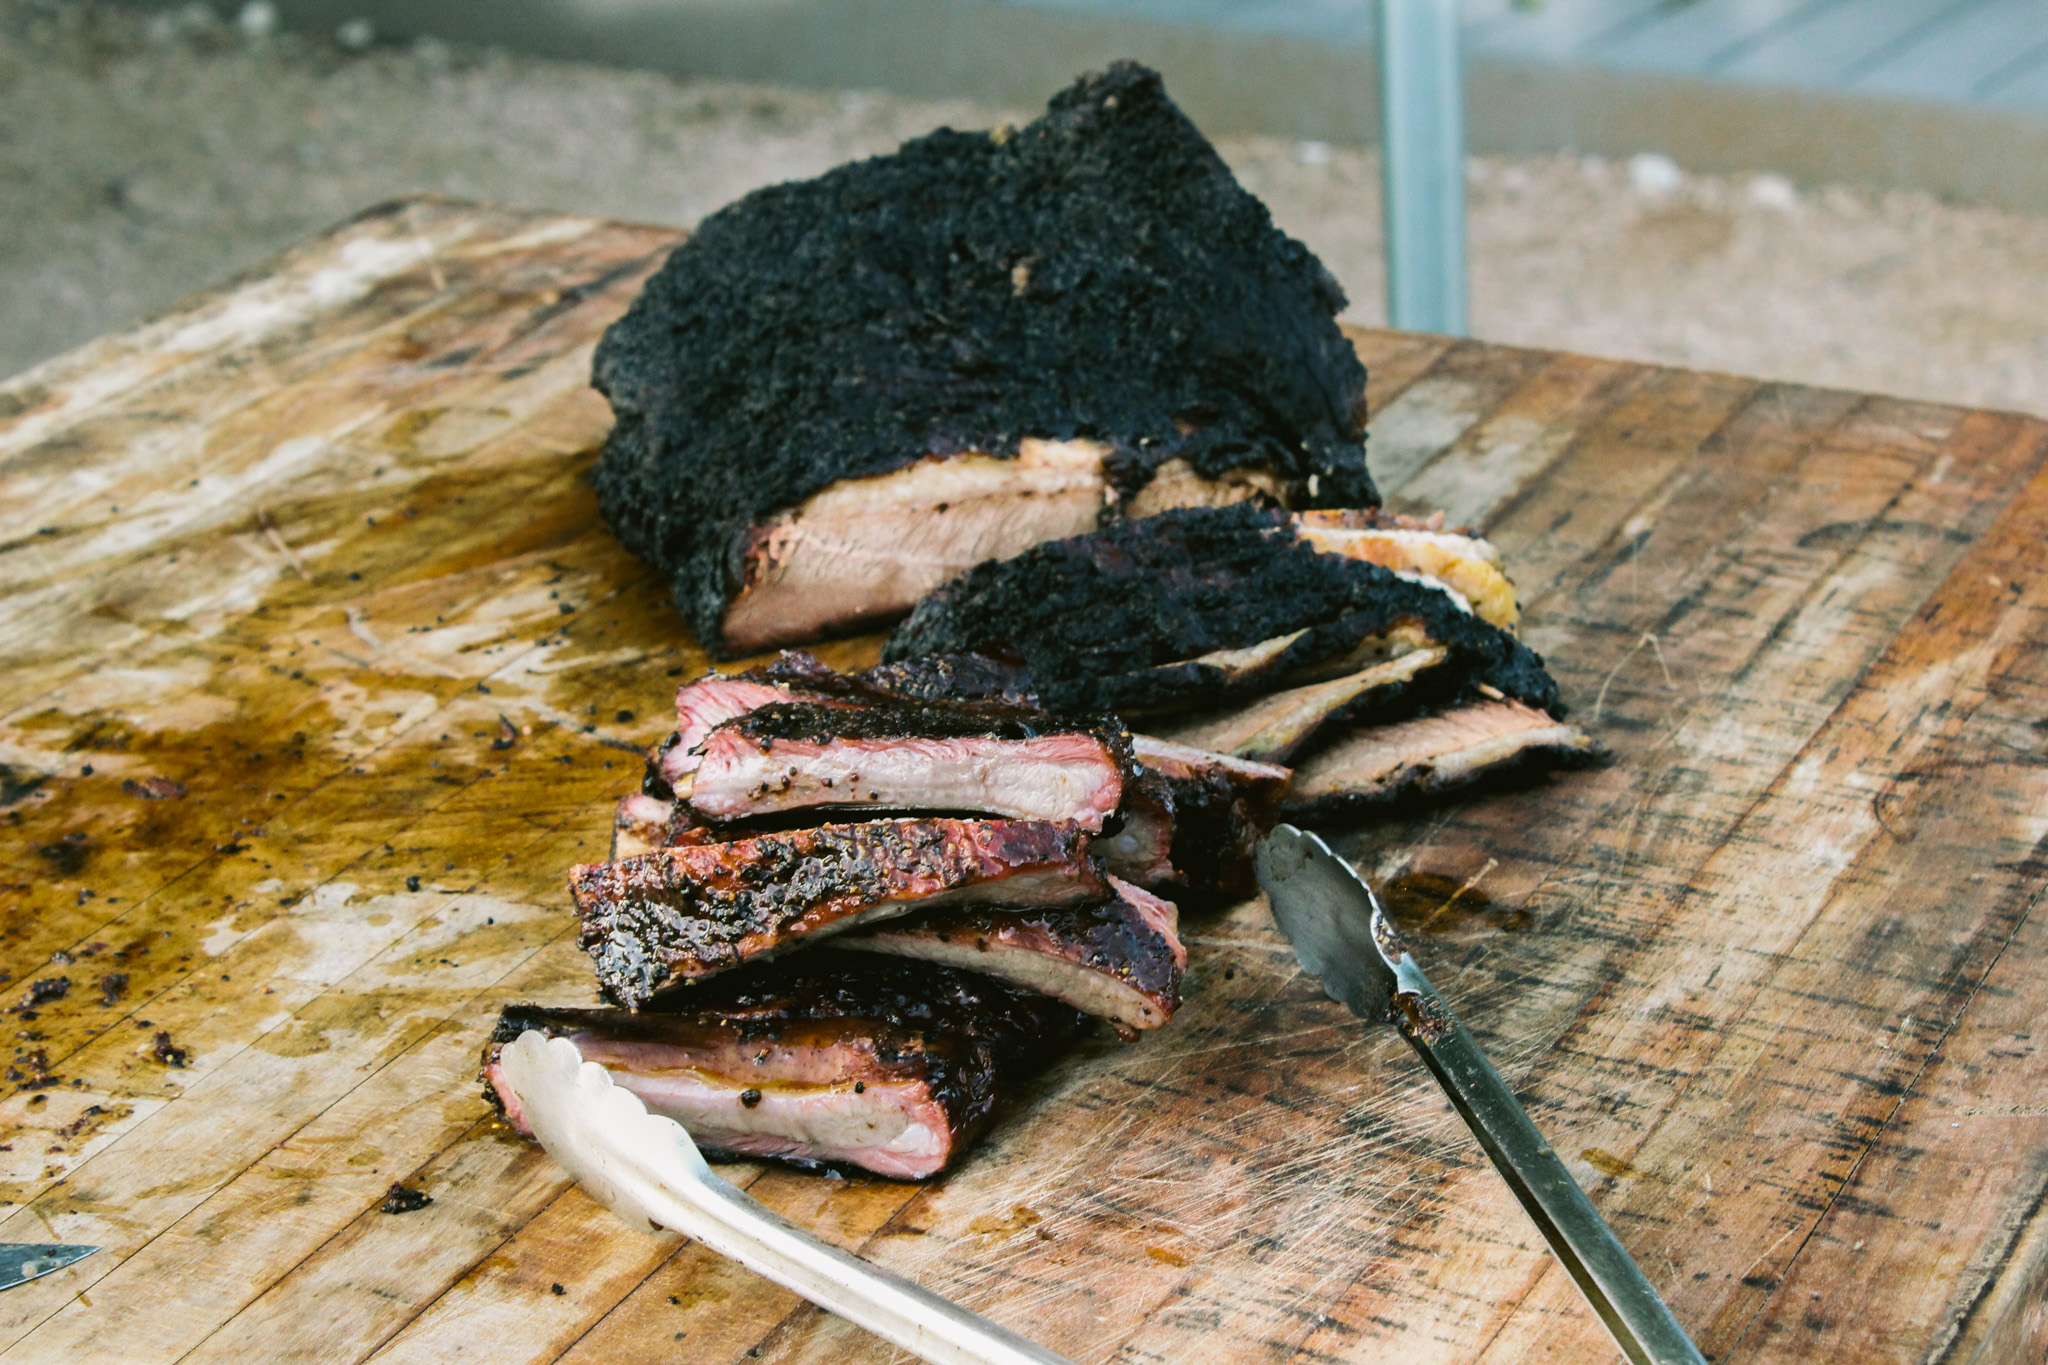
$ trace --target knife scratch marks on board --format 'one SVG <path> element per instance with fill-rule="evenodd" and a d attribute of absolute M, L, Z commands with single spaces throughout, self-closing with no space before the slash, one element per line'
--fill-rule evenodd
<path fill-rule="evenodd" d="M 464 676 L 456 670 L 431 659 L 424 659 L 392 649 L 370 629 L 367 614 L 355 604 L 344 604 L 343 611 L 351 633 L 369 647 L 377 658 L 408 672 L 424 672 L 450 678 L 459 678 Z"/>

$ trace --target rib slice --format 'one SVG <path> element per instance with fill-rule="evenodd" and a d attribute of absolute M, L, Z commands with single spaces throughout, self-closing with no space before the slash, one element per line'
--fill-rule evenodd
<path fill-rule="evenodd" d="M 650 788 L 658 781 L 673 789 L 697 769 L 700 761 L 699 746 L 715 727 L 759 707 L 789 698 L 789 688 L 748 675 L 728 675 L 715 672 L 680 686 L 675 700 L 679 728 L 649 756 Z"/>
<path fill-rule="evenodd" d="M 484 1052 L 485 1095 L 516 1130 L 531 1131 L 497 1067 L 500 1050 L 528 1028 L 569 1039 L 656 1113 L 675 1119 L 713 1156 L 770 1159 L 808 1167 L 852 1167 L 890 1178 L 920 1180 L 940 1173 L 960 1158 L 1009 1092 L 1066 1048 L 1086 1016 L 1045 996 L 943 966 L 830 951 L 722 980 L 691 992 L 677 1012 L 507 1006 Z"/>
<path fill-rule="evenodd" d="M 1121 801 L 1128 751 L 1124 732 L 1106 719 L 1083 729 L 1022 708 L 891 703 L 858 706 L 782 701 L 758 708 L 711 731 L 687 801 L 694 812 L 711 821 L 732 821 L 803 808 L 855 808 L 984 812 L 1013 818 L 1070 821 L 1089 831 L 1097 831 Z"/>
<path fill-rule="evenodd" d="M 1441 511 L 1424 520 L 1376 509 L 1356 510 L 1305 510 L 1294 518 L 1301 540 L 1320 551 L 1376 564 L 1407 577 L 1442 586 L 1482 619 L 1505 630 L 1514 630 L 1520 620 L 1513 584 L 1506 577 L 1497 548 L 1471 528 L 1444 529 Z"/>
<path fill-rule="evenodd" d="M 1179 990 L 1187 955 L 1178 937 L 1178 911 L 1173 904 L 1111 876 L 1114 898 L 1101 904 L 1043 909 L 961 908 L 903 919 L 839 940 L 845 948 L 914 958 L 983 973 L 1038 991 L 1110 1022 L 1128 1035 L 1165 1024 L 1179 1005 Z"/>
<path fill-rule="evenodd" d="M 1284 762 L 1327 725 L 1372 711 L 1376 698 L 1399 690 L 1423 672 L 1442 663 L 1449 656 L 1443 648 L 1424 648 L 1331 680 L 1271 693 L 1230 711 L 1210 714 L 1164 730 L 1165 736 L 1184 743 L 1248 759 L 1272 763 Z"/>
<path fill-rule="evenodd" d="M 1312 756 L 1295 770 L 1293 787 L 1283 807 L 1288 815 L 1313 817 L 1368 812 L 1411 798 L 1429 796 L 1514 772 L 1591 765 L 1603 761 L 1604 751 L 1578 727 L 1559 722 L 1545 713 L 1508 699 L 1467 704 L 1438 715 L 1357 732 Z"/>
<path fill-rule="evenodd" d="M 1109 890 L 1086 848 L 1086 837 L 1071 825 L 1041 822 L 934 819 L 835 825 L 661 850 L 611 863 L 575 867 L 568 883 L 582 921 L 579 943 L 593 958 L 600 987 L 613 1002 L 637 1008 L 658 991 L 913 909 L 964 903 L 1033 906 L 1063 905 L 1105 899 Z"/>

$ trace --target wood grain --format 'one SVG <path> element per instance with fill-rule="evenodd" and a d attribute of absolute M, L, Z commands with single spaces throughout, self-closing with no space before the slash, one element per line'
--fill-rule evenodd
<path fill-rule="evenodd" d="M 677 238 L 667 231 L 423 199 L 384 206 L 209 295 L 0 386 L 0 836 L 7 840 L 0 992 L 19 1047 L 0 1112 L 0 1238 L 94 1242 L 103 1253 L 0 1297 L 0 1358 L 27 1361 L 872 1361 L 891 1351 L 681 1238 L 631 1234 L 487 1116 L 473 1077 L 481 1038 L 502 1002 L 591 998 L 561 879 L 595 853 L 679 682 L 706 666 L 649 575 L 605 534 L 583 477 L 608 419 L 586 382 L 591 345 Z M 1375 472 L 1391 505 L 1485 526 L 1515 570 L 1527 630 L 1615 765 L 1332 833 L 1383 885 L 1422 958 L 1714 1360 L 2003 1361 L 2041 1353 L 2048 1265 L 2048 1101 L 2034 1034 L 2047 836 L 2047 426 L 2017 417 L 1437 338 L 1366 332 Z M 1129 1046 L 1094 1038 L 1042 1079 L 953 1177 L 927 1188 L 728 1167 L 771 1206 L 1082 1361 L 1585 1360 L 1613 1351 L 1406 1048 L 1325 1002 L 1255 902 L 1190 922 L 1192 999 L 1172 1027 Z M 376 1211 L 394 1180 L 435 1196 L 415 1214 Z M 869 638 L 826 648 L 835 663 L 872 658 Z M 29 1007 L 34 981 L 62 978 L 64 997 Z"/>

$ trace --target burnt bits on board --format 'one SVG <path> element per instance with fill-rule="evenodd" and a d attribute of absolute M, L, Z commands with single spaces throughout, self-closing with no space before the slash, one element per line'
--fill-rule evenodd
<path fill-rule="evenodd" d="M 1364 370 L 1335 322 L 1344 294 L 1308 249 L 1279 230 L 1147 69 L 1123 62 L 1058 94 L 1042 118 L 1018 130 L 941 131 L 810 181 L 766 187 L 703 221 L 599 345 L 593 378 L 617 419 L 594 478 L 604 516 L 624 544 L 668 575 L 677 603 L 706 647 L 722 657 L 887 618 L 969 563 L 1092 527 L 1107 504 L 1171 506 L 1264 495 L 1299 505 L 1369 506 L 1378 502 L 1363 455 Z M 919 553 L 838 560 L 813 541 L 822 506 L 796 524 L 785 517 L 831 485 L 927 471 L 928 512 L 953 516 L 906 529 L 907 504 L 856 508 L 842 534 L 883 523 Z M 1065 481 L 1056 496 L 1002 498 L 1003 478 L 1033 442 L 1088 442 L 1096 453 L 1050 452 L 1037 476 Z M 945 467 L 968 455 L 997 464 L 951 492 Z M 800 572 L 806 554 L 830 561 Z"/>

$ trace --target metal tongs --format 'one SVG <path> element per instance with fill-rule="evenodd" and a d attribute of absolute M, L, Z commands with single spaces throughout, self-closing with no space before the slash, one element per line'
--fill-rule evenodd
<path fill-rule="evenodd" d="M 584 1060 L 573 1042 L 528 1030 L 502 1051 L 500 1065 L 528 1123 L 543 1146 L 588 1192 L 629 1224 L 650 1232 L 665 1228 L 681 1233 L 900 1347 L 938 1365 L 1071 1365 L 1065 1359 L 911 1282 L 830 1245 L 771 1211 L 712 1172 L 686 1131 L 672 1120 L 649 1114 L 638 1097 L 614 1084 L 604 1067 Z"/>
<path fill-rule="evenodd" d="M 1256 850 L 1257 878 L 1304 971 L 1321 979 L 1326 993 L 1362 1019 L 1393 1024 L 1421 1057 L 1527 1213 L 1629 1360 L 1644 1365 L 1704 1365 L 1704 1359 L 1461 1023 L 1401 945 L 1368 883 L 1317 836 L 1283 823 Z"/>

